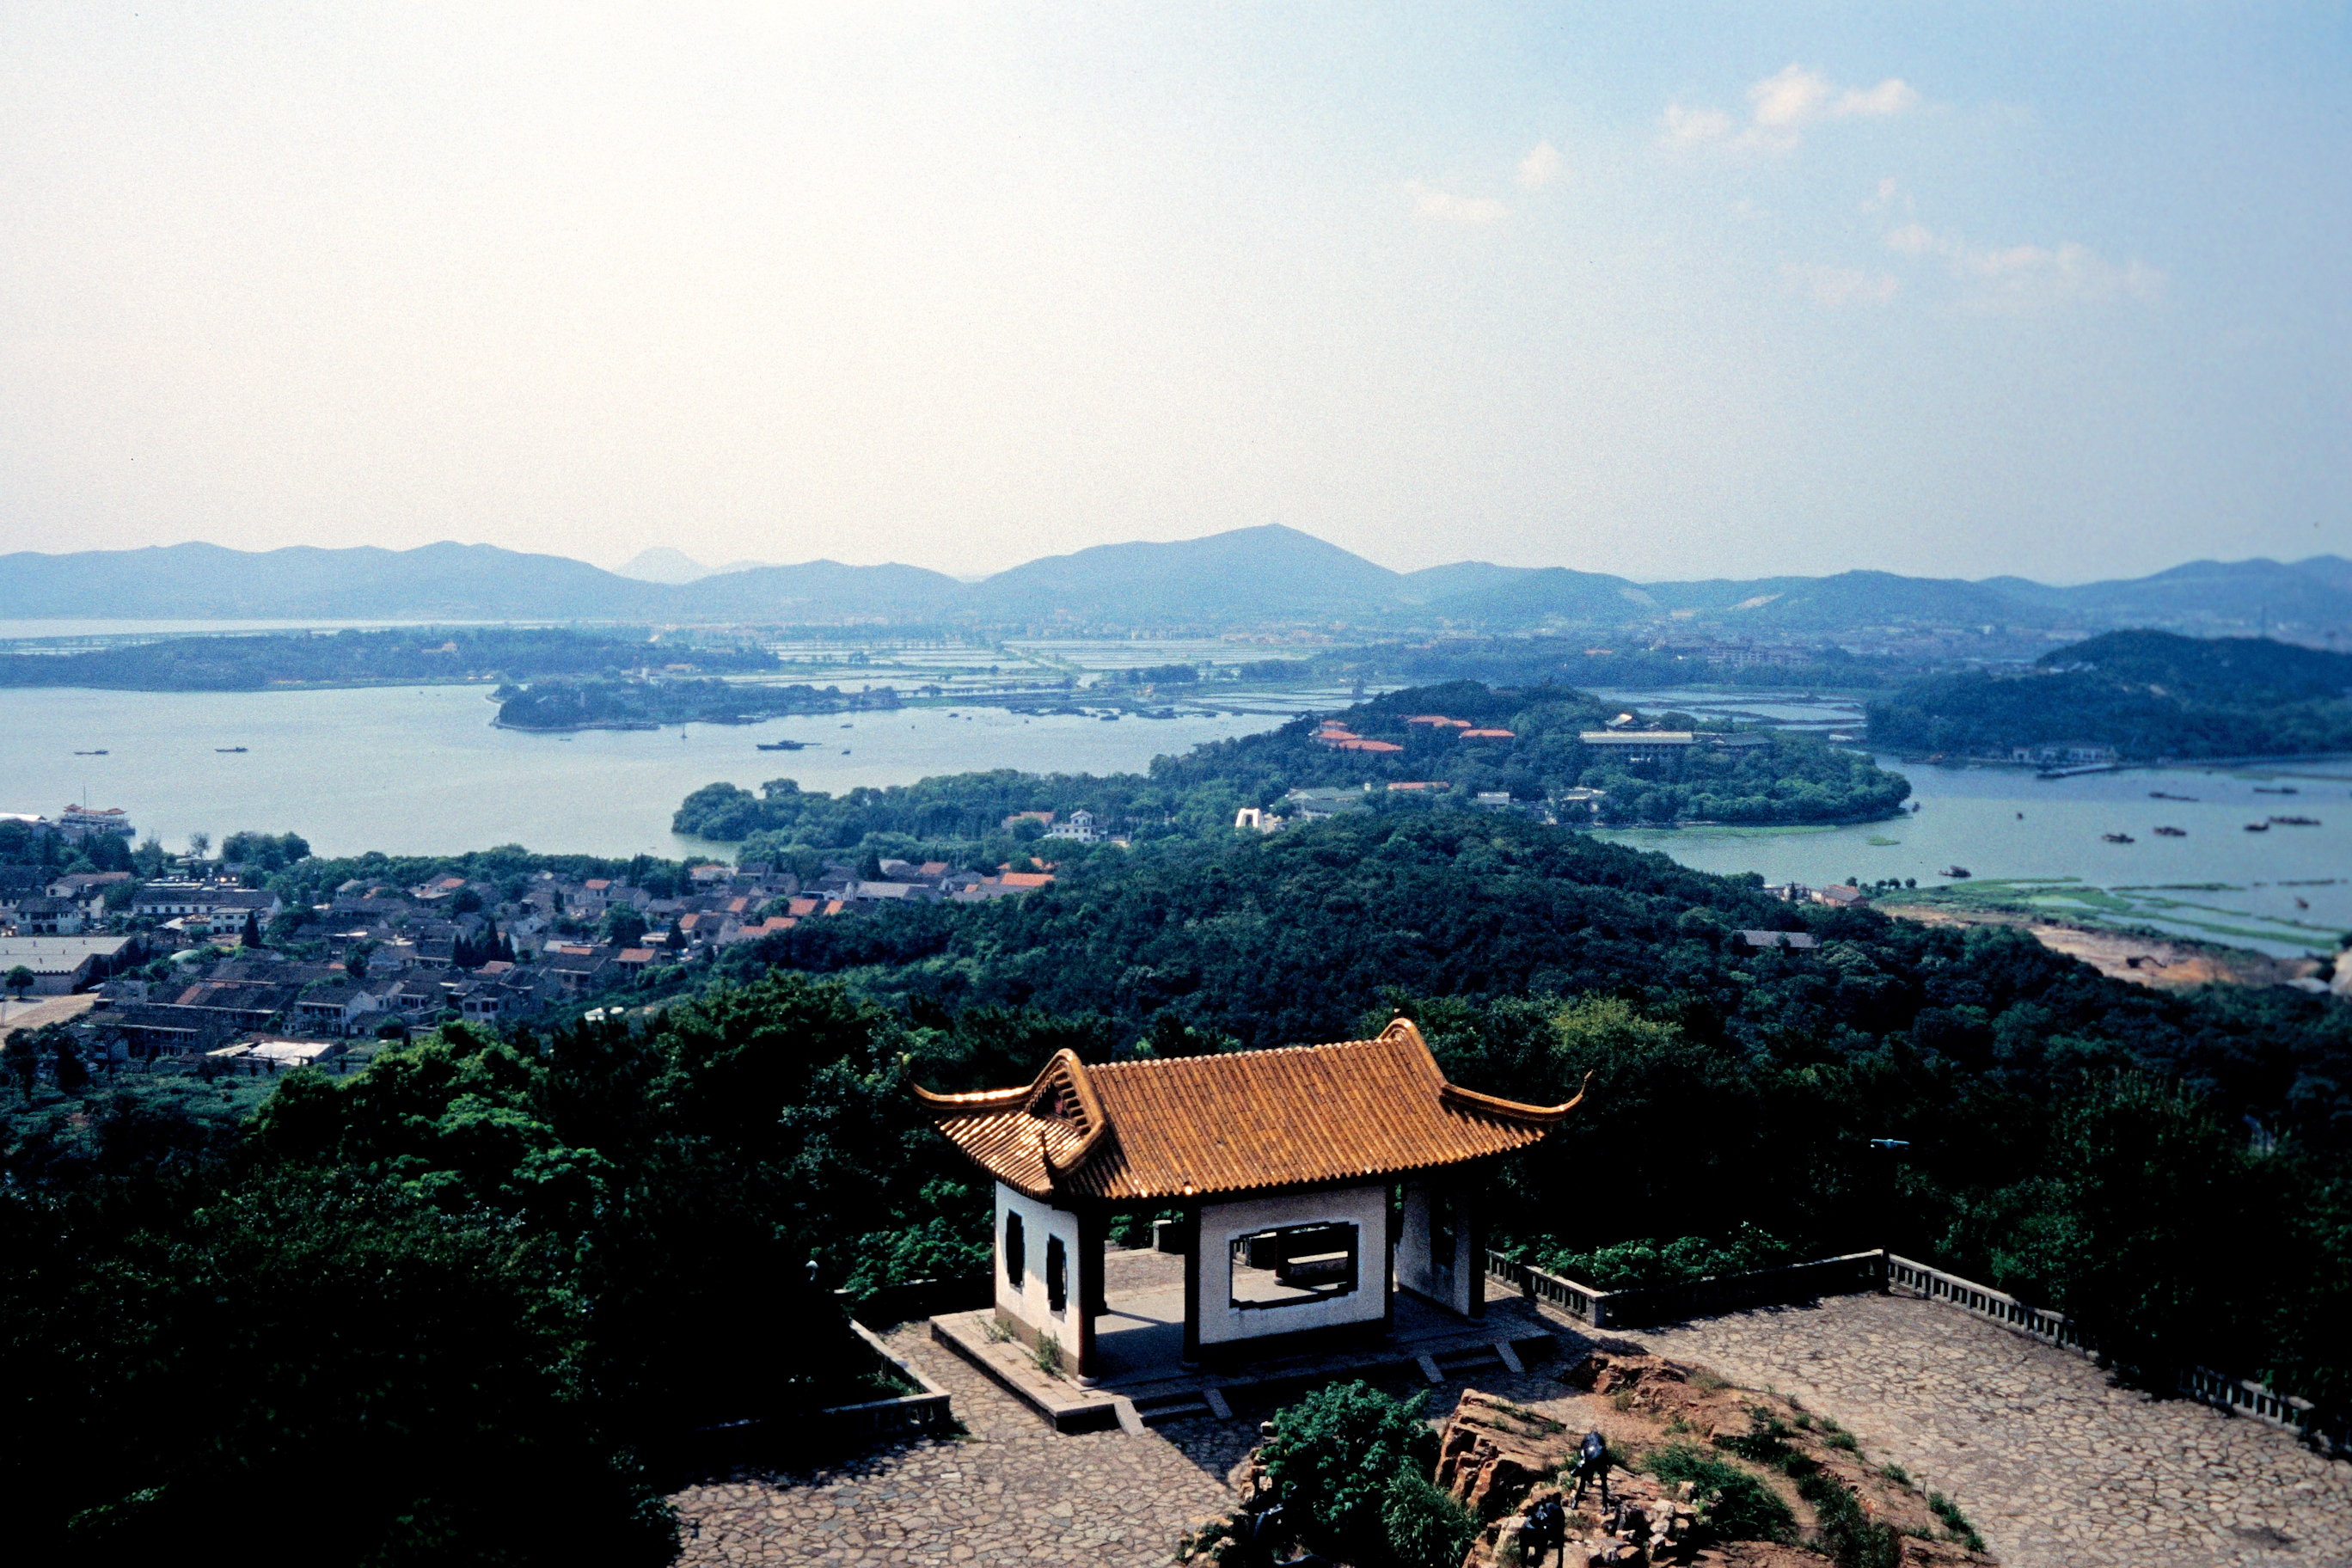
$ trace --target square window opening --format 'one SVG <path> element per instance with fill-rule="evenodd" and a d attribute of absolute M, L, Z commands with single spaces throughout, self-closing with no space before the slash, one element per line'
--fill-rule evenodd
<path fill-rule="evenodd" d="M 1325 1222 L 1263 1230 L 1234 1237 L 1230 1247 L 1231 1303 L 1237 1308 L 1267 1308 L 1307 1303 L 1349 1294 L 1357 1289 L 1360 1247 L 1359 1227 L 1353 1223 Z"/>

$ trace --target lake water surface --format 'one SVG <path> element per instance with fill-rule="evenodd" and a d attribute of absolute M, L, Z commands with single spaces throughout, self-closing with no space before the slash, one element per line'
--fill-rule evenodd
<path fill-rule="evenodd" d="M 931 709 L 778 719 L 757 724 L 537 734 L 491 728 L 495 708 L 478 686 L 222 693 L 20 689 L 6 694 L 8 744 L 0 752 L 0 810 L 55 815 L 68 801 L 125 807 L 142 835 L 152 831 L 175 848 L 194 831 L 299 831 L 321 855 L 448 853 L 512 842 L 543 852 L 679 855 L 712 847 L 669 833 L 670 815 L 692 789 L 722 779 L 750 788 L 779 776 L 829 793 L 985 768 L 1103 773 L 1144 770 L 1154 756 L 1279 725 L 1279 713 L 1194 715 L 1164 721 L 1018 715 L 1001 709 Z M 759 752 L 754 742 L 790 738 L 813 743 L 799 752 Z"/>
<path fill-rule="evenodd" d="M 170 693 L 19 689 L 5 696 L 8 744 L 0 751 L 0 810 L 54 814 L 68 801 L 126 807 L 138 827 L 177 847 L 192 831 L 299 830 L 322 853 L 446 853 L 509 842 L 549 852 L 678 855 L 713 847 L 667 832 L 671 813 L 690 790 L 720 779 L 751 788 L 780 776 L 827 793 L 991 767 L 1096 773 L 1145 769 L 1153 756 L 1277 726 L 1281 711 L 1187 713 L 1172 721 L 1022 715 L 985 707 L 780 719 L 755 725 L 543 735 L 492 729 L 493 707 L 481 687 L 434 687 L 235 693 Z M 2061 912 L 2121 919 L 2284 953 L 2326 947 L 2352 924 L 2352 765 L 2221 771 L 2135 771 L 2045 782 L 2020 770 L 1909 767 L 1881 758 L 1908 774 L 1922 809 L 1897 821 L 1817 830 L 1689 829 L 1603 834 L 1710 872 L 1759 872 L 1770 882 L 1915 878 L 1927 887 L 1956 863 L 1987 880 L 2050 879 L 2015 892 Z M 1790 693 L 1676 693 L 1686 708 L 1718 705 L 1808 728 L 1851 722 L 1851 706 Z M 1337 691 L 1250 700 L 1262 710 L 1339 709 L 1349 694 Z M 2322 826 L 2244 832 L 2244 824 L 2286 814 L 2317 817 Z M 758 752 L 754 742 L 789 737 L 812 742 L 795 752 Z M 1654 710 L 1669 705 L 1656 694 L 1622 694 Z M 2158 824 L 2184 828 L 2180 839 L 2155 835 Z M 2194 799 L 2154 801 L 2152 790 Z"/>

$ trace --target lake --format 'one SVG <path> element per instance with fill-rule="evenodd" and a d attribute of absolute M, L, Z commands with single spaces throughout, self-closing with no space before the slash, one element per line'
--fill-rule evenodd
<path fill-rule="evenodd" d="M 175 848 L 193 832 L 299 831 L 320 854 L 442 854 L 511 842 L 540 851 L 675 857 L 712 847 L 669 833 L 670 815 L 692 789 L 722 779 L 751 788 L 781 776 L 829 794 L 950 773 L 1001 768 L 1097 773 L 1143 771 L 1154 756 L 1279 725 L 1282 713 L 1223 713 L 1157 720 L 1015 715 L 1002 709 L 931 709 L 778 719 L 753 725 L 584 731 L 569 737 L 492 729 L 495 707 L 479 686 L 227 693 L 16 689 L 6 695 L 9 743 L 0 753 L 0 809 L 55 816 L 68 801 L 125 807 L 142 836 L 152 831 Z M 808 751 L 761 753 L 754 742 L 789 738 L 812 742 Z"/>
<path fill-rule="evenodd" d="M 540 851 L 677 856 L 713 847 L 667 832 L 671 813 L 690 790 L 720 779 L 751 788 L 778 776 L 828 793 L 985 768 L 1101 773 L 1144 770 L 1153 756 L 1276 726 L 1289 710 L 1345 707 L 1345 691 L 1248 698 L 1251 712 L 1187 710 L 1174 721 L 1022 715 L 988 707 L 792 718 L 751 725 L 547 735 L 497 730 L 479 686 L 231 693 L 172 693 L 21 689 L 7 694 L 10 744 L 0 755 L 0 809 L 54 815 L 67 801 L 126 807 L 138 827 L 177 847 L 191 831 L 299 830 L 323 854 L 452 852 L 512 841 Z M 1602 834 L 1711 872 L 1757 871 L 1773 882 L 1914 878 L 1931 886 L 1956 862 L 1975 879 L 2076 879 L 2007 890 L 2057 913 L 2121 920 L 2285 954 L 2326 946 L 2352 924 L 2352 767 L 2135 771 L 2045 782 L 2020 770 L 1904 767 L 1923 809 L 1898 821 L 1822 829 L 1687 829 Z M 1850 703 L 1794 693 L 1616 693 L 1643 706 L 1741 711 L 1803 729 L 1853 724 Z M 2323 826 L 2242 830 L 2274 815 L 2309 815 Z M 758 752 L 753 742 L 786 737 L 813 743 L 800 752 Z M 2183 803 L 2148 799 L 2151 790 L 2197 798 Z M 2182 839 L 2155 836 L 2158 824 L 2184 828 Z M 2104 843 L 2108 831 L 2131 835 L 2130 846 Z"/>
<path fill-rule="evenodd" d="M 2148 769 L 2043 780 L 2022 769 L 1919 767 L 1883 755 L 1878 762 L 1908 776 L 1920 809 L 1896 821 L 1815 829 L 1690 828 L 1603 833 L 1603 838 L 1664 853 L 1694 868 L 1719 872 L 1757 871 L 1774 883 L 1916 879 L 1922 887 L 1948 885 L 1941 871 L 1956 864 L 1970 870 L 1973 881 L 2053 879 L 2047 887 L 2011 889 L 2022 901 L 2062 914 L 2140 924 L 2285 955 L 2335 946 L 2336 935 L 2352 927 L 2352 766 L 2305 764 L 2272 771 Z M 2273 826 L 2260 834 L 2243 828 L 2275 815 L 2317 817 L 2319 827 Z M 2069 878 L 2108 897 L 2090 899 L 2055 880 Z M 2186 837 L 2158 837 L 2158 825 L 2181 827 Z M 2151 791 L 2195 798 L 2186 802 L 2151 799 Z M 2128 846 L 2105 842 L 2110 832 L 2131 837 Z M 2259 792 L 2293 787 L 2291 796 Z"/>

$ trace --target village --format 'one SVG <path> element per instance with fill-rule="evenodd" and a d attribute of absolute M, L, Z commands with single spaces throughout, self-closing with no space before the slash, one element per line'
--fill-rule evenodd
<path fill-rule="evenodd" d="M 659 984 L 662 970 L 713 962 L 722 951 L 819 921 L 914 903 L 982 903 L 1052 885 L 1053 864 L 1032 859 L 982 870 L 941 860 L 825 864 L 811 878 L 767 863 L 691 865 L 676 892 L 604 877 L 564 877 L 551 870 L 500 880 L 445 873 L 412 885 L 363 878 L 344 880 L 325 902 L 289 907 L 257 867 L 227 858 L 232 837 L 218 859 L 196 852 L 170 858 L 159 875 L 0 861 L 0 985 L 11 998 L 5 1028 L 70 1024 L 84 1060 L 110 1068 L 277 1071 L 305 1065 L 342 1071 L 380 1045 L 456 1021 L 497 1026 L 536 1019 L 604 994 Z M 68 865 L 88 865 L 87 847 L 135 832 L 126 812 L 68 807 L 56 817 L 10 815 L 31 842 L 53 837 Z M 1098 837 L 1090 813 L 1026 813 L 1007 822 L 1038 818 L 1045 838 L 1091 842 Z"/>

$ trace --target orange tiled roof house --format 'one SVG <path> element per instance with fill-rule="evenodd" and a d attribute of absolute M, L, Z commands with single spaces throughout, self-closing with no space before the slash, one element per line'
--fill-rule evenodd
<path fill-rule="evenodd" d="M 1221 1363 L 1387 1335 L 1399 1288 L 1471 1320 L 1484 1316 L 1484 1239 L 1474 1194 L 1500 1158 L 1537 1143 L 1582 1100 L 1541 1108 L 1471 1091 L 1447 1082 L 1413 1024 L 1400 1017 L 1375 1039 L 1090 1067 L 1064 1050 L 1027 1086 L 964 1095 L 914 1090 L 941 1132 L 995 1179 L 995 1319 L 1032 1345 L 1052 1334 L 1085 1382 L 1099 1373 L 1094 1318 L 1102 1311 L 1103 1251 L 1109 1218 L 1118 1211 L 1175 1211 L 1185 1265 L 1181 1359 Z M 1402 1186 L 1402 1223 L 1391 1226 L 1392 1192 Z"/>

